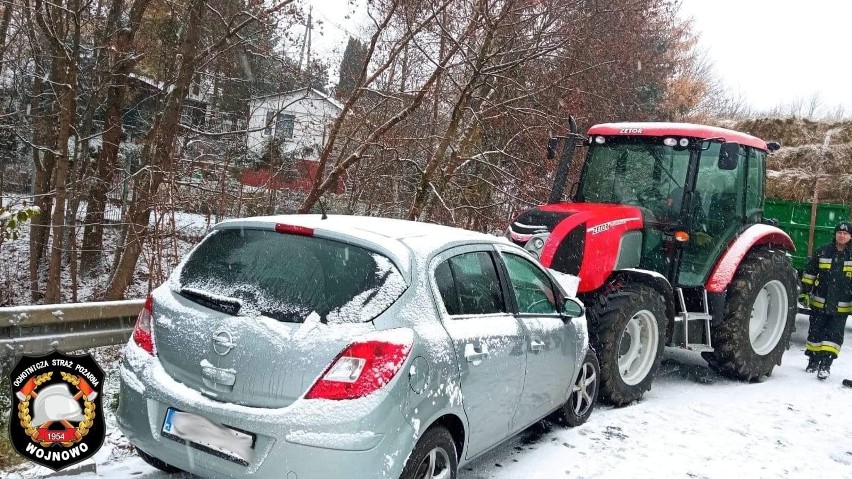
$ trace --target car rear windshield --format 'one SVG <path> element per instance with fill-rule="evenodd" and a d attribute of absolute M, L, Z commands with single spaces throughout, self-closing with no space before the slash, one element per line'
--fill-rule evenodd
<path fill-rule="evenodd" d="M 303 322 L 314 312 L 325 322 L 354 322 L 371 320 L 398 299 L 408 285 L 388 257 L 358 246 L 316 237 L 282 234 L 273 231 L 250 229 L 225 229 L 212 232 L 188 258 L 179 275 L 179 294 L 202 305 L 234 315 L 264 315 L 283 322 Z"/>

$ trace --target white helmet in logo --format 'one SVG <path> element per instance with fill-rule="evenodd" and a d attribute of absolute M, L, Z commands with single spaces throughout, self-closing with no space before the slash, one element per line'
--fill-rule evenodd
<path fill-rule="evenodd" d="M 34 416 L 32 423 L 36 428 L 49 421 L 58 421 L 63 420 L 79 422 L 84 419 L 80 405 L 70 392 L 66 383 L 58 383 L 46 387 L 41 390 L 35 400 L 34 408 Z"/>

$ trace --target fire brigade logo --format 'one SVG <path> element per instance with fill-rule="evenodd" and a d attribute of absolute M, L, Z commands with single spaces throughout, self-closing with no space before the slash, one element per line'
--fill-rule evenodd
<path fill-rule="evenodd" d="M 104 441 L 105 431 L 101 402 L 104 373 L 90 355 L 71 356 L 56 351 L 44 356 L 24 356 L 12 370 L 10 380 L 12 388 L 12 414 L 10 422 L 10 439 L 17 452 L 27 459 L 54 470 L 60 470 L 89 458 L 96 453 Z"/>

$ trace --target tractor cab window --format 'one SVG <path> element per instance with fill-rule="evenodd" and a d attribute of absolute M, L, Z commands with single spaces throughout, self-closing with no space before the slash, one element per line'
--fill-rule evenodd
<path fill-rule="evenodd" d="M 665 146 L 661 137 L 609 137 L 603 144 L 594 142 L 590 147 L 576 199 L 577 202 L 608 203 L 629 205 L 641 207 L 647 220 L 672 223 L 678 220 L 689 158 L 689 150 Z"/>
<path fill-rule="evenodd" d="M 747 181 L 745 199 L 745 213 L 751 222 L 759 222 L 762 218 L 763 210 L 764 188 L 765 179 L 764 177 L 766 152 L 752 148 L 747 148 Z"/>

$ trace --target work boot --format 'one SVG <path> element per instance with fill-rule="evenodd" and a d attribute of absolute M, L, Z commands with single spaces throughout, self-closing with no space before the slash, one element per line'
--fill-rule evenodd
<path fill-rule="evenodd" d="M 813 373 L 817 372 L 818 369 L 820 364 L 820 360 L 818 357 L 814 356 L 810 356 L 808 362 L 807 366 L 805 370 L 808 373 Z"/>
<path fill-rule="evenodd" d="M 824 380 L 828 378 L 830 374 L 830 362 L 822 362 L 819 366 L 817 374 L 817 379 Z"/>

